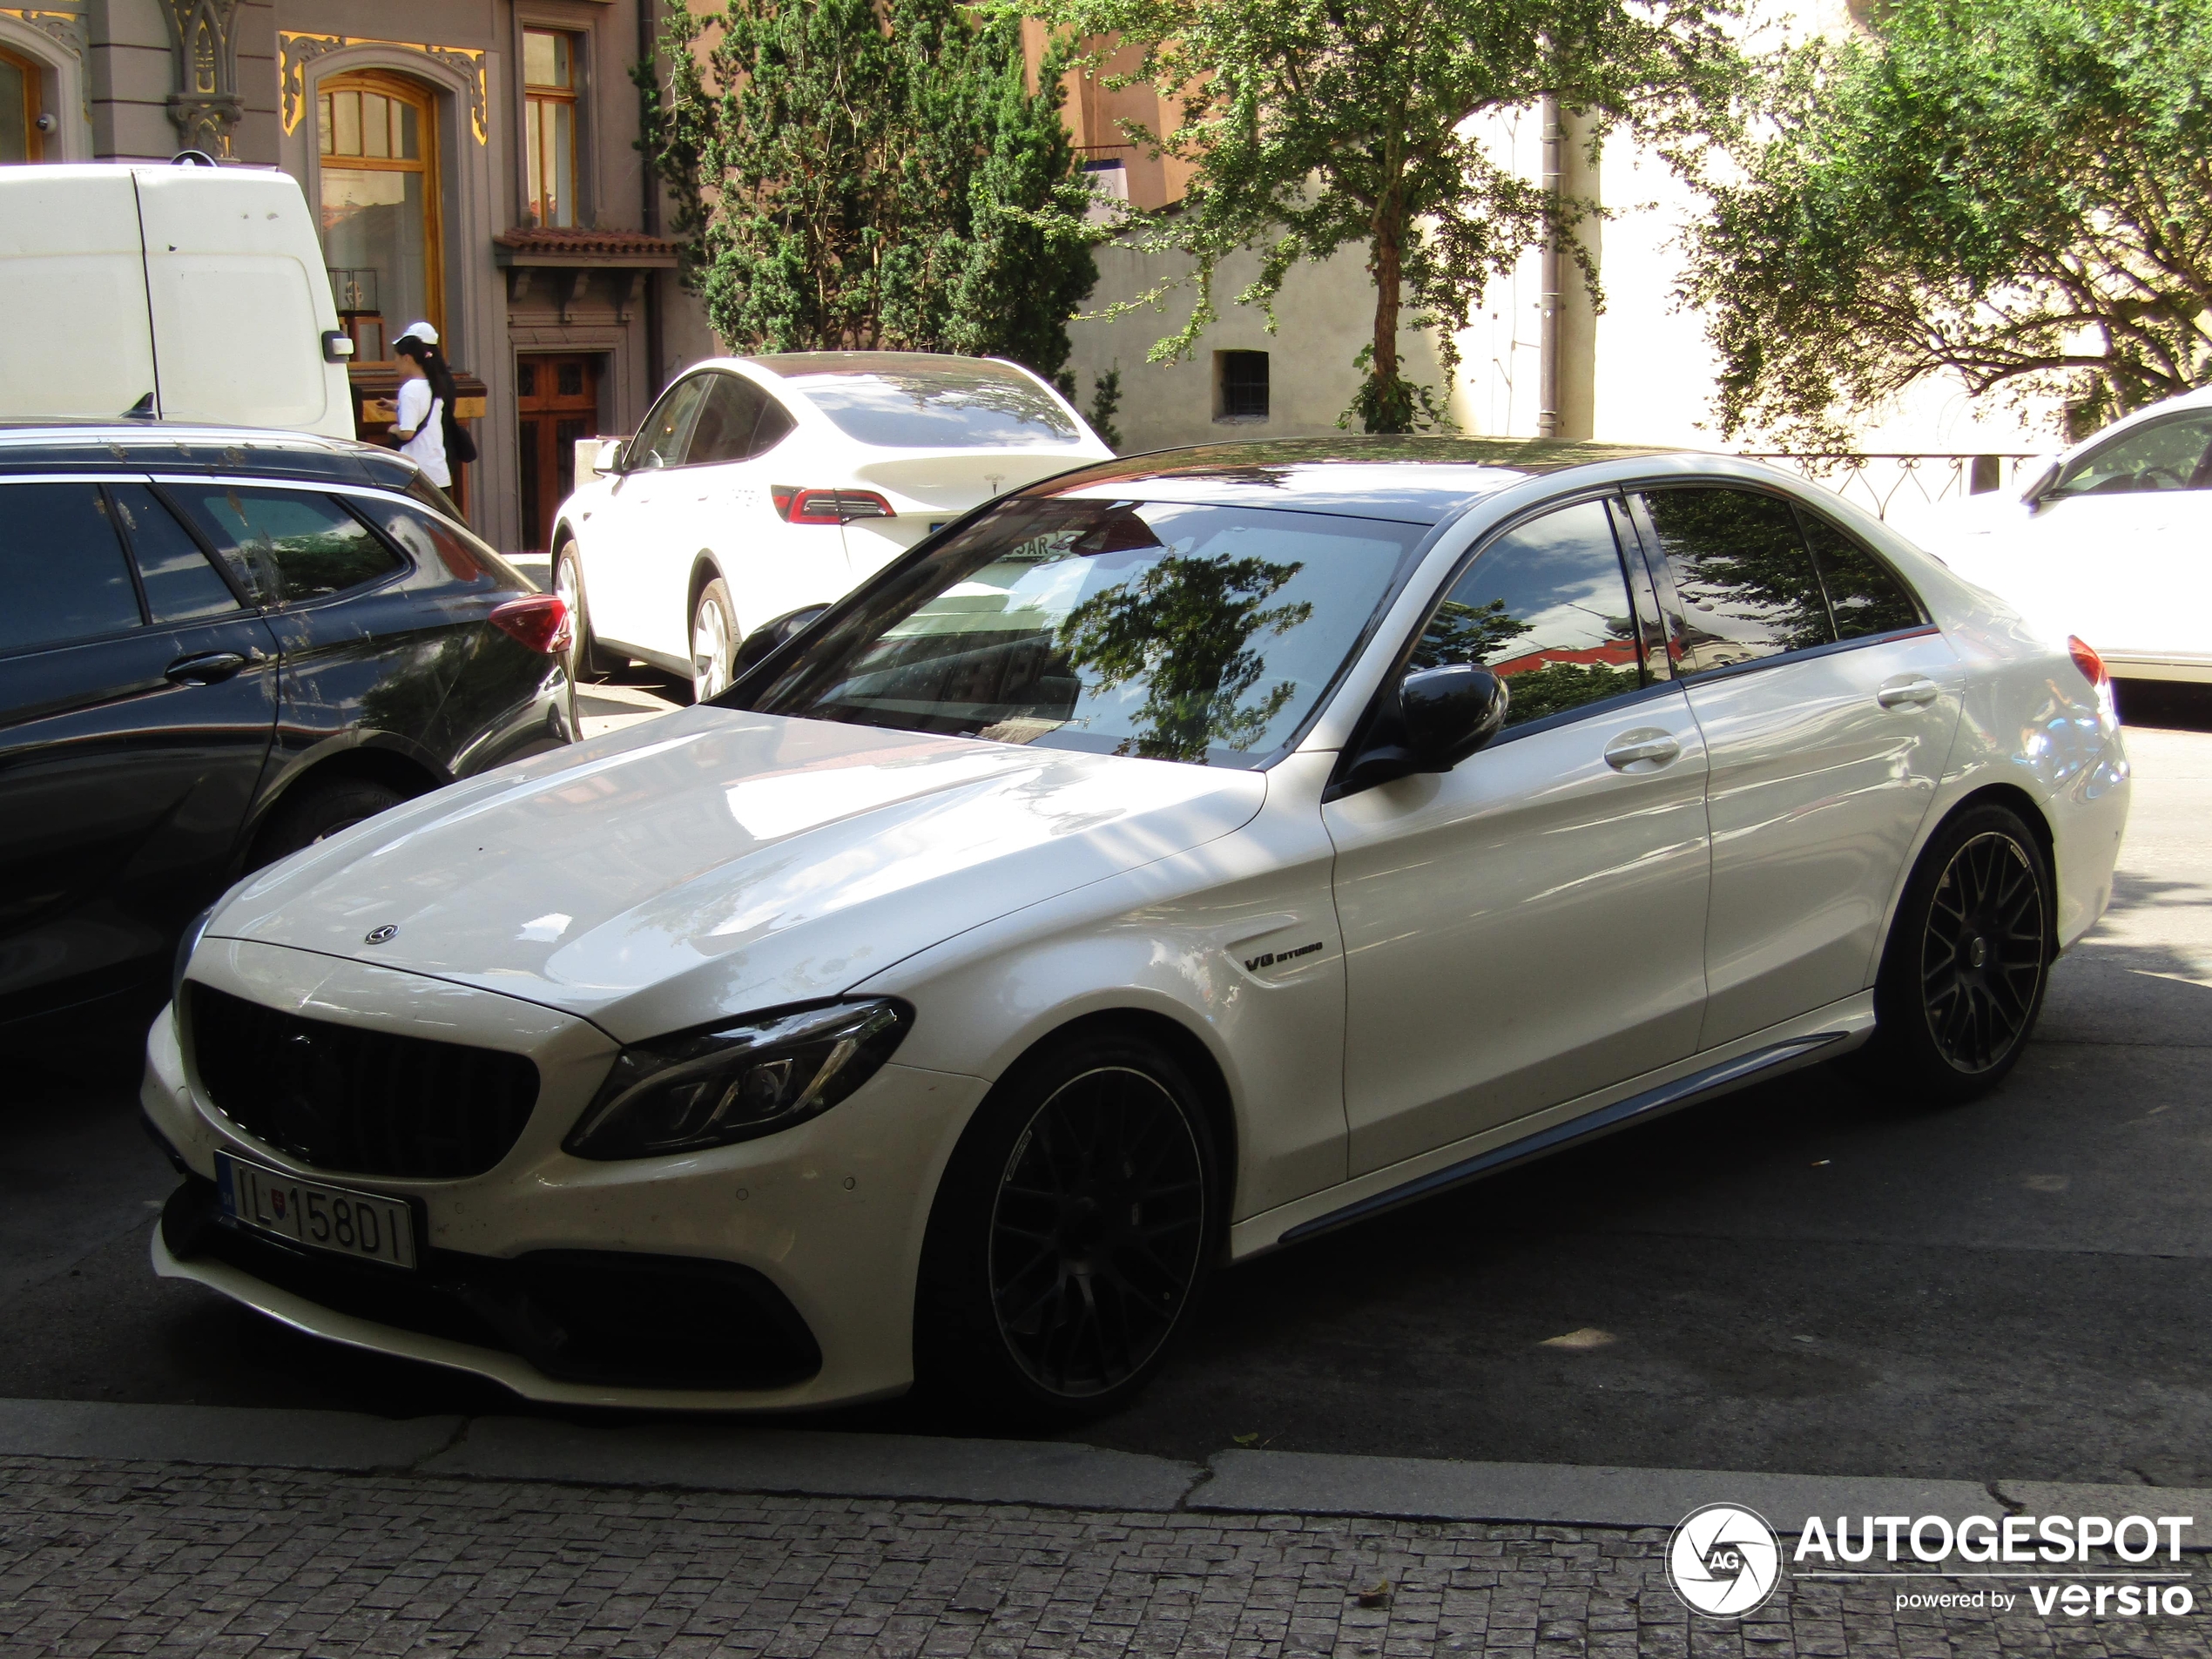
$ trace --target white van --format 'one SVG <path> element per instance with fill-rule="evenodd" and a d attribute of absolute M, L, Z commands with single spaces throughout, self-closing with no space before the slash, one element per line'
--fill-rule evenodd
<path fill-rule="evenodd" d="M 141 416 L 174 421 L 292 429 L 351 438 L 355 433 L 345 364 L 352 344 L 341 330 L 314 220 L 297 182 L 277 170 L 170 165 L 75 165 L 0 167 L 0 419 Z"/>

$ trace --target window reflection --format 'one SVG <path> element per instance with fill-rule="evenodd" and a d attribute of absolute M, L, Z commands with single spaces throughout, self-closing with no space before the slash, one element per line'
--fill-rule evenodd
<path fill-rule="evenodd" d="M 355 342 L 357 361 L 388 361 L 390 339 L 414 320 L 441 320 L 435 289 L 435 250 L 432 219 L 436 201 L 435 171 L 425 144 L 430 93 L 398 76 L 366 74 L 328 82 L 318 98 L 320 219 L 325 256 L 341 322 Z"/>
<path fill-rule="evenodd" d="M 1872 554 L 1817 515 L 1800 509 L 1799 516 L 1825 590 L 1839 639 L 1852 639 L 1921 625 L 1924 618 L 1919 604 L 1897 577 Z"/>
<path fill-rule="evenodd" d="M 1397 582 L 1419 528 L 1302 513 L 1169 504 L 1065 500 L 1011 502 L 949 543 L 839 625 L 753 705 L 772 712 L 1202 764 L 1251 765 L 1279 746 L 1312 709 Z"/>
<path fill-rule="evenodd" d="M 1682 610 L 1685 672 L 1705 671 L 1831 643 L 1835 637 L 1821 583 L 1789 503 L 1777 497 L 1733 489 L 1687 487 L 1649 489 L 1643 499 Z"/>
<path fill-rule="evenodd" d="M 1411 664 L 1418 669 L 1460 661 L 1487 665 L 1507 682 L 1507 726 L 1515 725 L 1634 691 L 1642 684 L 1633 613 L 1619 550 L 1604 503 L 1593 501 L 1568 507 L 1521 525 L 1491 543 L 1454 585 L 1417 641 Z"/>

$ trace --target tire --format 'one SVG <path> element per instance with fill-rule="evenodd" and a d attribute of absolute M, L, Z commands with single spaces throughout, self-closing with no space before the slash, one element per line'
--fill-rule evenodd
<path fill-rule="evenodd" d="M 1863 1079 L 1936 1106 L 1963 1103 L 1993 1089 L 2020 1060 L 2040 1015 L 2055 951 L 2053 881 L 2040 841 L 2018 813 L 2004 806 L 1973 806 L 1941 826 L 1923 852 L 1898 910 L 1876 984 L 1876 1035 L 1851 1061 L 1851 1069 Z"/>
<path fill-rule="evenodd" d="M 577 684 L 605 678 L 610 666 L 594 643 L 590 632 L 587 597 L 583 589 L 579 552 L 573 539 L 563 542 L 555 560 L 552 590 L 568 606 L 572 620 L 572 644 L 568 664 L 571 681 Z"/>
<path fill-rule="evenodd" d="M 691 630 L 693 702 L 704 702 L 727 688 L 732 679 L 732 666 L 740 636 L 726 583 L 719 577 L 707 583 L 694 604 Z"/>
<path fill-rule="evenodd" d="M 385 784 L 364 779 L 347 778 L 306 785 L 281 802 L 255 842 L 251 867 L 259 868 L 400 804 L 409 797 Z"/>
<path fill-rule="evenodd" d="M 1223 1185 L 1212 1137 L 1197 1086 L 1171 1056 L 1140 1039 L 1109 1034 L 1085 1038 L 1019 1068 L 994 1088 L 964 1133 L 941 1184 L 926 1236 L 916 1312 L 916 1370 L 921 1392 L 968 1418 L 1040 1424 L 1076 1422 L 1116 1410 L 1138 1393 L 1159 1367 L 1201 1297 L 1223 1234 Z"/>

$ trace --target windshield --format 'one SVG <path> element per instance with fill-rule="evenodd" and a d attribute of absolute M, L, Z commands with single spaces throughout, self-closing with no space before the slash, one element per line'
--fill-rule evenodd
<path fill-rule="evenodd" d="M 1021 448 L 1066 446 L 1077 442 L 1081 435 L 1076 422 L 1046 390 L 1023 374 L 982 361 L 941 362 L 926 367 L 846 368 L 832 372 L 786 372 L 794 388 L 848 436 L 867 445 L 897 448 Z"/>
<path fill-rule="evenodd" d="M 760 711 L 1107 753 L 1251 768 L 1281 748 L 1316 707 L 1395 590 L 1426 526 L 1287 511 L 1164 503 L 1060 499 L 1011 502 L 862 594 L 854 608 L 749 703 Z"/>

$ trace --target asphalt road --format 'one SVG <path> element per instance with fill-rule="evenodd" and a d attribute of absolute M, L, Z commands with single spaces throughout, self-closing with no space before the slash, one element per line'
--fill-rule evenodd
<path fill-rule="evenodd" d="M 2197 728 L 2132 732 L 2139 786 L 2113 914 L 2060 968 L 2037 1042 L 2002 1091 L 1970 1107 L 1936 1114 L 1867 1096 L 1824 1070 L 1797 1076 L 1224 1274 L 1197 1331 L 1136 1407 L 1069 1438 L 1186 1457 L 1241 1442 L 1286 1449 L 1612 1465 L 1952 1477 L 2212 1484 L 2212 698 L 2134 698 L 2129 714 Z M 170 1177 L 136 1126 L 129 1033 L 7 1079 L 0 1119 L 0 1395 L 346 1407 L 394 1414 L 528 1410 L 492 1386 L 300 1338 L 198 1287 L 152 1278 L 145 1238 Z M 942 1427 L 898 1404 L 816 1420 L 848 1426 Z"/>

